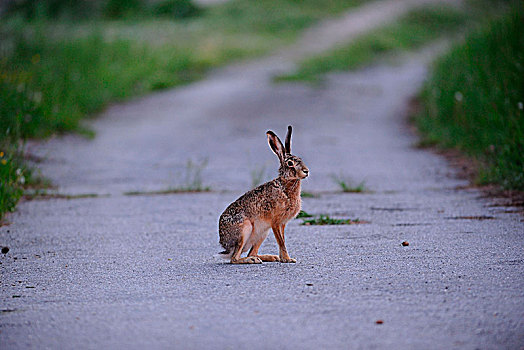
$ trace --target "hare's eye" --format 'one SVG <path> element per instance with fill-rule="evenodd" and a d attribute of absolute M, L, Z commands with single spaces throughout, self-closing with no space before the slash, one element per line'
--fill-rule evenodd
<path fill-rule="evenodd" d="M 293 163 L 290 159 L 287 163 L 288 166 L 293 166 Z"/>

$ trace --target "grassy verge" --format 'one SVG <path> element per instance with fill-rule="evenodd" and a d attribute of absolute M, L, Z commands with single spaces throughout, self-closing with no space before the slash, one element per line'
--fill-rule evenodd
<path fill-rule="evenodd" d="M 12 145 L 9 147 L 3 147 L 0 151 L 0 227 L 2 223 L 4 213 L 14 211 L 16 205 L 18 201 L 24 194 L 24 189 L 28 188 L 35 189 L 50 186 L 46 181 L 35 173 L 34 169 L 27 166 L 17 150 L 16 146 Z"/>
<path fill-rule="evenodd" d="M 63 1 L 63 8 L 36 8 L 31 1 L 19 2 L 28 6 L 11 16 L 0 20 L 0 147 L 5 163 L 0 164 L 0 221 L 5 212 L 13 209 L 22 191 L 21 176 L 29 178 L 24 162 L 12 160 L 21 158 L 23 140 L 35 137 L 45 137 L 58 132 L 91 132 L 82 128 L 81 120 L 99 111 L 108 103 L 153 91 L 186 83 L 202 77 L 209 69 L 236 60 L 263 54 L 292 41 L 301 30 L 318 20 L 359 4 L 366 0 L 331 0 L 320 2 L 313 0 L 296 1 L 292 0 L 232 0 L 181 20 L 154 18 L 149 14 L 144 18 L 136 17 L 140 11 L 127 8 L 127 1 L 111 1 L 117 8 L 90 20 L 82 20 L 68 16 L 79 11 L 68 8 L 74 3 Z M 125 19 L 107 21 L 107 17 Z M 91 6 L 89 2 L 82 2 L 83 6 Z"/>
<path fill-rule="evenodd" d="M 423 111 L 416 119 L 416 123 L 424 135 L 426 144 L 435 144 L 446 147 L 456 148 L 475 158 L 481 164 L 477 181 L 481 183 L 496 183 L 507 189 L 524 191 L 524 5 L 516 5 L 508 15 L 487 25 L 480 31 L 469 35 L 464 43 L 457 46 L 436 63 L 433 74 L 422 93 Z"/>
<path fill-rule="evenodd" d="M 303 81 L 316 82 L 321 79 L 321 75 L 333 71 L 340 71 L 356 69 L 373 62 L 384 55 L 391 52 L 417 48 L 430 41 L 457 30 L 466 24 L 468 16 L 464 11 L 448 5 L 427 6 L 414 9 L 391 24 L 380 27 L 360 36 L 348 44 L 322 54 L 308 58 L 300 63 L 296 71 L 291 73 L 275 77 L 275 81 Z"/>
<path fill-rule="evenodd" d="M 9 212 L 14 210 L 17 202 L 23 193 L 22 187 L 24 184 L 25 180 L 22 176 L 17 163 L 13 158 L 11 154 L 0 150 L 0 207 L 3 212 Z"/>

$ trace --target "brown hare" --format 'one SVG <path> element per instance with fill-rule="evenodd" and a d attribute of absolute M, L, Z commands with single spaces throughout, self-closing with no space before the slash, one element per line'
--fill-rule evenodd
<path fill-rule="evenodd" d="M 279 174 L 277 178 L 261 185 L 243 195 L 227 207 L 220 217 L 219 222 L 219 229 L 220 243 L 226 251 L 220 253 L 232 263 L 257 263 L 278 261 L 284 263 L 293 263 L 297 261 L 290 257 L 285 246 L 284 230 L 287 222 L 296 217 L 301 209 L 301 180 L 308 176 L 309 171 L 300 158 L 291 154 L 291 141 L 292 127 L 288 125 L 288 130 L 284 146 L 276 134 L 270 130 L 266 132 L 269 145 L 280 161 Z M 270 227 L 272 229 L 279 247 L 279 255 L 258 255 L 259 248 L 268 235 Z M 249 251 L 247 257 L 241 257 L 242 252 Z"/>

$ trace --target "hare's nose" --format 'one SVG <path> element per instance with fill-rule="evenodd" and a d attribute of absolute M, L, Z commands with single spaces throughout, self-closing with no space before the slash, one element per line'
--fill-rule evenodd
<path fill-rule="evenodd" d="M 309 171 L 310 170 L 305 169 L 304 171 L 303 169 L 303 173 L 306 175 L 308 175 Z"/>

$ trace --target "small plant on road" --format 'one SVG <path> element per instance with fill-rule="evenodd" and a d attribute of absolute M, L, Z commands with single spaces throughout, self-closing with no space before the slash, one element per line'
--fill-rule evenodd
<path fill-rule="evenodd" d="M 312 219 L 304 220 L 303 219 L 302 225 L 347 225 L 367 223 L 366 221 L 362 221 L 359 219 L 338 219 L 332 218 L 328 215 L 324 214 L 321 214 L 317 217 Z"/>
<path fill-rule="evenodd" d="M 318 196 L 319 195 L 310 192 L 304 191 L 301 192 L 301 197 L 304 198 L 317 198 Z"/>
<path fill-rule="evenodd" d="M 299 218 L 309 218 L 314 216 L 310 214 L 302 210 L 301 210 L 297 216 L 296 218 L 298 219 Z"/>
<path fill-rule="evenodd" d="M 208 191 L 211 189 L 203 184 L 202 172 L 208 164 L 208 159 L 206 158 L 200 161 L 194 161 L 190 159 L 187 160 L 185 172 L 185 180 L 184 184 L 181 189 L 181 190 L 189 192 L 199 192 Z"/>
<path fill-rule="evenodd" d="M 127 196 L 144 196 L 161 195 L 178 194 L 182 193 L 205 192 L 209 192 L 211 188 L 207 187 L 206 187 L 200 190 L 195 190 L 189 189 L 182 187 L 170 187 L 168 188 L 163 190 L 149 191 L 132 191 L 124 192 L 123 194 Z"/>
<path fill-rule="evenodd" d="M 342 174 L 337 175 L 332 173 L 331 177 L 334 182 L 341 188 L 342 192 L 349 193 L 360 193 L 365 192 L 367 191 L 365 187 L 365 181 L 361 181 L 361 182 L 355 185 L 354 185 L 352 180 L 348 177 Z"/>
<path fill-rule="evenodd" d="M 124 192 L 124 195 L 131 196 L 163 195 L 180 193 L 195 192 L 208 192 L 211 190 L 209 186 L 203 186 L 203 177 L 202 173 L 208 163 L 208 159 L 206 158 L 200 161 L 194 161 L 188 158 L 184 171 L 184 182 L 181 186 L 171 187 L 162 190 L 146 191 L 132 191 Z"/>
<path fill-rule="evenodd" d="M 262 164 L 256 166 L 252 168 L 250 172 L 251 178 L 251 187 L 254 188 L 266 181 L 268 179 L 267 168 L 267 164 Z"/>

